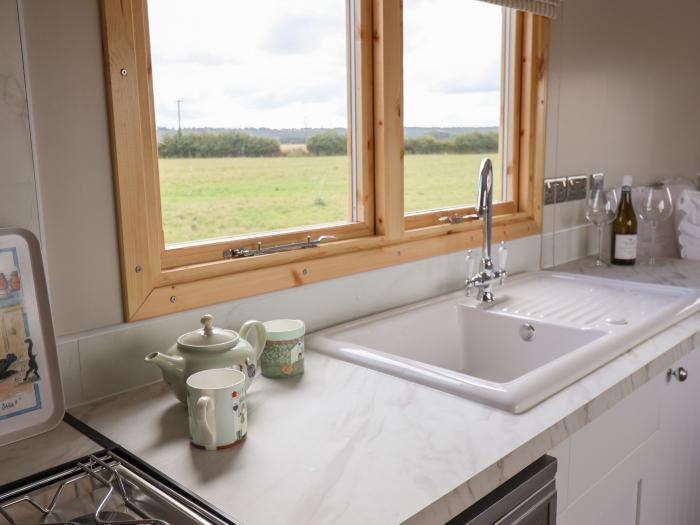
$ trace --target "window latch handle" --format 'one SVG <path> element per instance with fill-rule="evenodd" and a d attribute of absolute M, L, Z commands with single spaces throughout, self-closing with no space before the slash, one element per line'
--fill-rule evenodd
<path fill-rule="evenodd" d="M 301 249 L 313 248 L 318 246 L 321 242 L 337 238 L 332 235 L 322 235 L 315 239 L 308 235 L 306 241 L 263 247 L 262 242 L 258 242 L 256 248 L 234 248 L 224 250 L 223 257 L 227 259 L 236 258 L 248 257 Z"/>
<path fill-rule="evenodd" d="M 462 215 L 454 214 L 453 215 L 443 216 L 438 219 L 441 222 L 446 222 L 450 224 L 458 224 L 463 222 L 467 220 L 475 220 L 480 218 L 480 215 L 476 214 L 469 214 L 461 216 Z"/>

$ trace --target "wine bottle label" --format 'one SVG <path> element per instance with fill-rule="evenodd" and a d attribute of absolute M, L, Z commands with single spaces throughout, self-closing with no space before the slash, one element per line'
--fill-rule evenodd
<path fill-rule="evenodd" d="M 632 260 L 636 259 L 637 249 L 637 235 L 635 234 L 631 235 L 615 234 L 615 243 L 614 258 L 621 260 Z"/>

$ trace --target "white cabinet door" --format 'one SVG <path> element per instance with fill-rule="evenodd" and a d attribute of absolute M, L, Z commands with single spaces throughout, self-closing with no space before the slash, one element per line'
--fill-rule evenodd
<path fill-rule="evenodd" d="M 654 456 L 654 472 L 646 478 L 642 490 L 642 500 L 640 518 L 640 525 L 691 525 L 700 524 L 700 350 L 696 349 L 673 365 L 672 369 L 677 370 L 682 367 L 689 373 L 687 379 L 682 382 L 673 377 L 665 383 L 661 400 L 660 444 Z"/>
<path fill-rule="evenodd" d="M 618 464 L 622 462 L 659 430 L 661 405 L 660 397 L 665 385 L 664 377 L 659 375 L 637 389 L 573 435 L 571 439 L 569 498 L 574 500 L 583 494 L 599 481 Z"/>
<path fill-rule="evenodd" d="M 608 472 L 558 515 L 558 525 L 640 525 L 644 524 L 655 525 L 673 525 L 668 521 L 643 521 L 643 510 L 658 506 L 657 494 L 653 492 L 653 497 L 648 497 L 647 487 L 655 485 L 651 480 L 656 480 L 659 453 L 662 448 L 662 433 L 657 431 L 627 455 Z M 683 525 L 695 525 L 695 522 L 688 522 Z M 602 440 L 600 446 L 606 446 Z"/>
<path fill-rule="evenodd" d="M 579 498 L 572 503 L 558 515 L 557 525 L 638 525 L 637 518 L 640 486 L 643 475 L 643 459 L 646 453 L 644 444 L 624 461 L 611 470 L 607 475 L 591 487 Z M 663 525 L 661 521 L 658 525 Z"/>
<path fill-rule="evenodd" d="M 557 487 L 567 487 L 559 507 L 558 525 L 700 525 L 700 349 L 696 349 L 673 365 L 673 370 L 685 369 L 689 376 L 682 383 L 676 378 L 667 379 L 663 372 L 585 427 L 555 449 L 559 456 L 569 453 L 566 468 L 557 479 Z"/>
<path fill-rule="evenodd" d="M 568 463 L 568 504 L 566 508 L 559 508 L 558 525 L 638 525 L 642 494 L 646 478 L 653 473 L 655 466 L 654 458 L 658 455 L 661 398 L 665 384 L 664 376 L 657 376 L 634 392 L 569 438 L 570 455 Z M 655 525 L 667 525 L 662 522 Z"/>

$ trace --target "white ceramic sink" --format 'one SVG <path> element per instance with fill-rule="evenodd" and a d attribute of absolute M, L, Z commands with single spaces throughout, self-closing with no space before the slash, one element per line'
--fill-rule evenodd
<path fill-rule="evenodd" d="M 647 284 L 548 272 L 535 272 L 513 277 L 495 293 L 503 299 L 487 309 L 477 306 L 460 291 L 337 326 L 309 335 L 306 341 L 309 348 L 338 358 L 517 413 L 522 412 L 698 309 L 700 302 L 700 292 L 694 289 Z M 534 338 L 526 340 L 530 327 L 534 330 Z"/>

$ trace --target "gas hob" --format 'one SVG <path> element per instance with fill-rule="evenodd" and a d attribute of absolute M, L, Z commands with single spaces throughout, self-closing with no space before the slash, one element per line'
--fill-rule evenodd
<path fill-rule="evenodd" d="M 39 475 L 0 494 L 0 525 L 167 525 L 233 525 L 233 523 L 181 491 L 157 479 L 135 464 L 121 457 L 114 451 L 92 455 L 43 475 Z"/>

